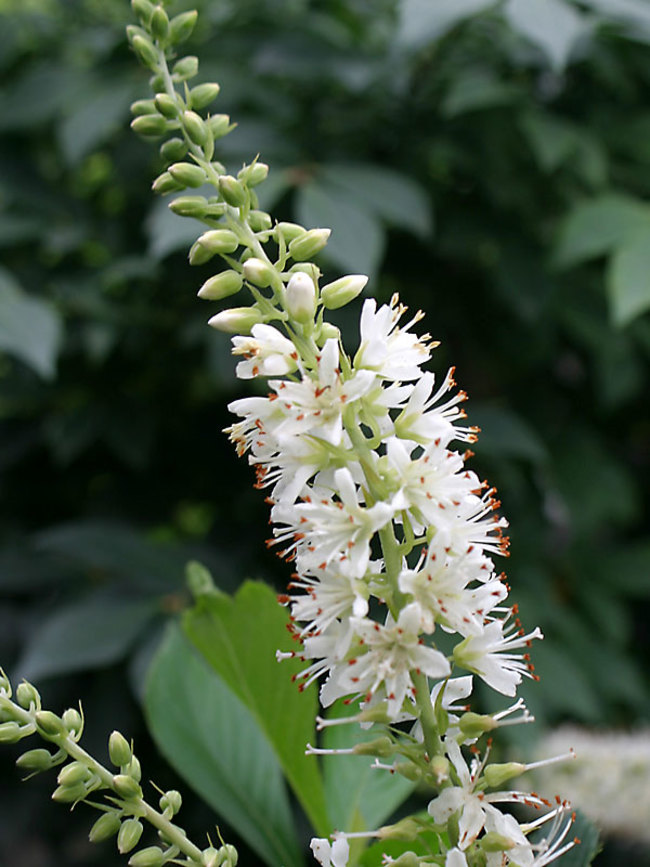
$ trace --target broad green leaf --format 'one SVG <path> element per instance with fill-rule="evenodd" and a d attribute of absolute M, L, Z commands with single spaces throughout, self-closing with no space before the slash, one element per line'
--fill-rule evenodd
<path fill-rule="evenodd" d="M 304 755 L 306 743 L 313 742 L 317 700 L 316 687 L 312 686 L 300 693 L 290 678 L 305 665 L 287 660 L 280 665 L 276 660 L 276 649 L 286 649 L 290 641 L 287 631 L 288 617 L 286 612 L 277 602 L 275 594 L 266 584 L 248 581 L 242 586 L 234 598 L 221 593 L 201 596 L 194 609 L 185 614 L 184 625 L 186 635 L 207 661 L 250 711 L 268 740 L 295 794 L 317 833 L 321 836 L 331 832 L 320 769 L 314 757 Z"/>
<path fill-rule="evenodd" d="M 62 326 L 59 314 L 51 303 L 29 295 L 23 291 L 8 271 L 0 268 L 0 352 L 6 352 L 18 358 L 43 378 L 50 379 L 55 376 L 56 364 L 62 338 Z"/>
<path fill-rule="evenodd" d="M 359 200 L 352 194 L 315 180 L 300 187 L 297 192 L 296 207 L 297 220 L 308 228 L 322 227 L 331 229 L 332 233 L 324 252 L 327 257 L 350 273 L 364 273 L 371 277 L 376 273 L 382 258 L 385 240 L 384 231 L 377 218 L 367 204 Z"/>
<path fill-rule="evenodd" d="M 515 31 L 519 33 L 539 48 L 555 70 L 560 71 L 566 66 L 572 51 L 578 40 L 591 30 L 591 23 L 571 5 L 561 0 L 507 0 L 504 10 L 506 18 Z"/>
<path fill-rule="evenodd" d="M 547 456 L 546 448 L 536 431 L 514 412 L 504 407 L 497 407 L 485 405 L 473 405 L 470 410 L 471 420 L 481 428 L 480 439 L 481 454 L 507 455 L 509 459 L 517 458 L 536 463 L 543 462 Z"/>
<path fill-rule="evenodd" d="M 149 670 L 145 695 L 145 707 L 150 731 L 161 752 L 180 775 L 246 842 L 270 866 L 299 867 L 302 861 L 298 847 L 288 798 L 279 763 L 265 735 L 249 710 L 187 641 L 176 624 L 172 624 Z"/>
<path fill-rule="evenodd" d="M 325 787 L 330 816 L 334 827 L 348 831 L 374 830 L 381 826 L 414 789 L 414 784 L 399 775 L 372 768 L 372 759 L 368 756 L 338 755 L 325 758 L 323 765 Z M 363 731 L 355 724 L 325 727 L 322 746 L 327 749 L 338 749 L 350 747 L 363 740 L 369 740 L 377 736 L 376 730 Z M 328 717 L 349 715 L 350 707 L 338 703 Z"/>
<path fill-rule="evenodd" d="M 138 95 L 131 80 L 121 81 L 111 80 L 107 82 L 89 82 L 86 91 L 73 100 L 67 116 L 59 126 L 58 137 L 67 163 L 71 166 L 76 165 L 82 158 L 102 144 L 126 123 L 129 116 L 129 105 Z"/>
<path fill-rule="evenodd" d="M 148 240 L 148 253 L 154 259 L 159 261 L 180 250 L 187 251 L 205 227 L 202 223 L 192 218 L 179 216 L 168 209 L 168 204 L 173 199 L 166 197 L 155 202 L 148 214 L 146 221 L 146 229 Z M 197 193 L 202 194 L 200 188 Z"/>
<path fill-rule="evenodd" d="M 410 48 L 417 48 L 433 40 L 440 38 L 457 24 L 473 15 L 495 6 L 496 0 L 434 0 L 403 0 L 399 6 L 399 21 L 397 35 L 398 42 Z"/>
<path fill-rule="evenodd" d="M 409 231 L 423 238 L 432 233 L 432 212 L 430 200 L 422 187 L 409 177 L 391 169 L 362 163 L 324 164 L 319 175 L 335 188 L 334 197 L 354 198 L 359 204 L 390 224 Z"/>
<path fill-rule="evenodd" d="M 520 96 L 521 92 L 517 86 L 509 82 L 500 81 L 489 69 L 474 68 L 466 70 L 454 78 L 449 89 L 441 103 L 440 110 L 443 117 L 452 118 L 469 112 L 483 110 L 511 104 Z"/>
<path fill-rule="evenodd" d="M 561 118 L 547 113 L 536 111 L 529 111 L 521 119 L 521 126 L 541 169 L 546 172 L 552 172 L 577 153 L 580 141 L 574 125 Z"/>
<path fill-rule="evenodd" d="M 608 254 L 621 245 L 640 229 L 647 229 L 650 233 L 650 207 L 639 200 L 626 196 L 611 193 L 581 202 L 574 207 L 561 226 L 553 256 L 554 263 L 561 268 L 571 267 L 588 260 Z"/>
<path fill-rule="evenodd" d="M 111 598 L 99 593 L 94 596 L 58 609 L 41 624 L 17 667 L 20 676 L 32 680 L 38 680 L 51 676 L 109 665 L 122 658 L 141 634 L 147 624 L 157 612 L 157 600 L 136 600 Z"/>
<path fill-rule="evenodd" d="M 626 325 L 650 308 L 650 224 L 646 229 L 638 230 L 620 247 L 613 253 L 607 272 L 607 287 L 613 323 L 620 328 Z"/>

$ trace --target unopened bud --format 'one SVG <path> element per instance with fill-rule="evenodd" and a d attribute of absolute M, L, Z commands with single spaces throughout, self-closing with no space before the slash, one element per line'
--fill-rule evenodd
<path fill-rule="evenodd" d="M 413 840 L 417 837 L 419 829 L 417 824 L 412 818 L 405 818 L 392 825 L 382 827 L 378 831 L 377 835 L 380 840 L 394 840 L 409 841 Z"/>
<path fill-rule="evenodd" d="M 198 292 L 198 296 L 203 299 L 210 300 L 220 300 L 237 293 L 241 288 L 243 284 L 243 280 L 242 275 L 237 272 L 232 270 L 228 270 L 209 278 L 201 287 Z"/>
<path fill-rule="evenodd" d="M 464 735 L 469 738 L 476 738 L 492 730 L 497 726 L 492 716 L 470 712 L 463 713 L 459 720 L 459 728 Z"/>
<path fill-rule="evenodd" d="M 275 268 L 268 262 L 255 257 L 251 257 L 246 260 L 243 265 L 243 271 L 245 279 L 256 286 L 264 288 L 272 284 L 277 276 Z"/>
<path fill-rule="evenodd" d="M 22 770 L 34 772 L 38 772 L 48 770 L 53 766 L 54 762 L 52 754 L 46 749 L 39 748 L 28 751 L 21 755 L 16 761 L 16 765 Z"/>
<path fill-rule="evenodd" d="M 143 831 L 143 825 L 137 818 L 129 818 L 124 821 L 119 829 L 117 843 L 117 847 L 120 854 L 125 854 L 131 851 L 138 843 Z"/>
<path fill-rule="evenodd" d="M 149 39 L 138 34 L 133 37 L 131 44 L 139 58 L 146 66 L 153 70 L 157 70 L 159 61 L 158 54 L 155 48 Z"/>
<path fill-rule="evenodd" d="M 58 775 L 57 780 L 60 785 L 70 787 L 80 783 L 84 783 L 91 777 L 91 772 L 87 766 L 78 761 L 74 761 L 62 768 Z"/>
<path fill-rule="evenodd" d="M 183 127 L 191 141 L 196 145 L 203 146 L 206 142 L 208 138 L 208 130 L 202 118 L 195 111 L 183 111 L 182 120 Z"/>
<path fill-rule="evenodd" d="M 111 811 L 103 814 L 93 825 L 89 833 L 89 840 L 94 843 L 104 841 L 117 833 L 120 828 L 121 823 L 118 816 L 115 812 Z"/>
<path fill-rule="evenodd" d="M 68 733 L 61 719 L 51 711 L 44 710 L 35 712 L 35 720 L 39 731 L 46 736 L 67 735 Z"/>
<path fill-rule="evenodd" d="M 224 867 L 236 867 L 238 860 L 238 853 L 235 847 L 231 844 L 225 844 L 219 848 L 219 857 L 220 859 L 218 863 Z"/>
<path fill-rule="evenodd" d="M 185 81 L 195 76 L 198 72 L 199 63 L 197 56 L 186 56 L 177 61 L 172 68 L 172 75 L 175 81 Z"/>
<path fill-rule="evenodd" d="M 483 771 L 483 777 L 486 781 L 489 787 L 500 787 L 503 783 L 512 778 L 521 775 L 526 769 L 526 765 L 518 762 L 510 762 L 506 763 L 498 763 L 488 764 Z"/>
<path fill-rule="evenodd" d="M 190 90 L 189 101 L 193 109 L 203 109 L 212 102 L 218 95 L 220 91 L 220 87 L 218 83 L 205 83 L 195 86 Z"/>
<path fill-rule="evenodd" d="M 222 137 L 228 133 L 235 126 L 230 124 L 230 116 L 226 114 L 216 114 L 209 117 L 206 121 L 211 135 L 214 140 Z"/>
<path fill-rule="evenodd" d="M 234 334 L 249 335 L 253 326 L 263 321 L 259 310 L 253 307 L 239 307 L 222 311 L 214 316 L 208 321 L 208 325 L 218 330 L 228 333 Z"/>
<path fill-rule="evenodd" d="M 198 16 L 196 9 L 188 12 L 179 14 L 170 20 L 170 41 L 174 44 L 178 44 L 186 40 L 191 34 L 194 29 Z"/>
<path fill-rule="evenodd" d="M 289 243 L 289 253 L 291 257 L 298 261 L 304 261 L 310 259 L 325 247 L 331 233 L 331 229 L 312 229 Z"/>
<path fill-rule="evenodd" d="M 328 309 L 337 309 L 349 303 L 361 293 L 368 281 L 368 277 L 365 275 L 348 275 L 324 286 L 321 291 L 321 300 L 324 306 Z"/>
<path fill-rule="evenodd" d="M 116 793 L 123 799 L 128 800 L 138 799 L 142 798 L 142 790 L 140 786 L 133 777 L 127 774 L 118 774 L 113 777 L 113 786 Z"/>
<path fill-rule="evenodd" d="M 88 792 L 84 782 L 79 782 L 71 786 L 64 785 L 60 785 L 56 788 L 51 797 L 55 801 L 61 803 L 75 803 L 84 799 Z"/>
<path fill-rule="evenodd" d="M 188 146 L 186 142 L 180 138 L 174 137 L 163 143 L 160 147 L 160 153 L 163 159 L 168 162 L 172 162 L 180 160 L 184 157 L 188 150 Z"/>
<path fill-rule="evenodd" d="M 314 282 L 311 277 L 304 273 L 298 272 L 292 275 L 286 287 L 286 308 L 292 318 L 296 321 L 304 324 L 313 321 L 317 302 L 317 292 Z"/>
<path fill-rule="evenodd" d="M 394 765 L 394 770 L 402 776 L 411 781 L 416 782 L 420 780 L 422 776 L 422 770 L 417 765 L 412 762 L 404 761 L 406 762 L 399 762 Z"/>
<path fill-rule="evenodd" d="M 199 166 L 191 163 L 183 162 L 171 164 L 168 170 L 174 179 L 185 186 L 194 187 L 200 187 L 206 180 L 205 171 Z"/>
<path fill-rule="evenodd" d="M 245 166 L 239 171 L 237 176 L 240 181 L 250 188 L 254 187 L 263 182 L 269 174 L 269 166 L 262 162 L 256 162 L 250 165 Z"/>
<path fill-rule="evenodd" d="M 206 198 L 202 196 L 183 196 L 175 199 L 169 204 L 169 209 L 174 213 L 181 216 L 200 218 L 204 216 L 208 209 L 208 202 Z"/>
<path fill-rule="evenodd" d="M 219 851 L 212 846 L 205 849 L 201 854 L 201 863 L 202 867 L 220 867 L 221 862 L 219 860 Z"/>
<path fill-rule="evenodd" d="M 167 129 L 167 123 L 165 119 L 158 114 L 146 114 L 134 118 L 131 122 L 130 126 L 137 134 L 145 136 L 159 136 L 165 133 Z"/>
<path fill-rule="evenodd" d="M 449 761 L 445 756 L 437 755 L 430 760 L 430 768 L 437 785 L 449 779 L 450 767 Z"/>
<path fill-rule="evenodd" d="M 162 811 L 168 810 L 174 815 L 180 811 L 182 804 L 182 795 L 176 790 L 169 790 L 162 795 L 159 801 L 159 806 Z"/>
<path fill-rule="evenodd" d="M 175 99 L 167 93 L 158 93 L 155 98 L 154 103 L 158 112 L 167 118 L 171 119 L 176 118 L 179 113 L 179 105 L 176 99 Z"/>
<path fill-rule="evenodd" d="M 338 340 L 340 337 L 340 330 L 330 322 L 324 321 L 321 325 L 319 331 L 319 340 L 323 343 L 328 339 L 334 339 Z M 388 722 L 391 720 L 389 719 L 379 721 Z"/>
<path fill-rule="evenodd" d="M 382 736 L 368 741 L 362 741 L 355 744 L 353 748 L 354 754 L 375 756 L 380 757 L 387 757 L 393 754 L 395 750 L 393 742 L 388 736 Z"/>
<path fill-rule="evenodd" d="M 160 195 L 165 195 L 169 193 L 176 192 L 183 188 L 183 185 L 176 181 L 169 172 L 164 172 L 153 182 L 152 187 L 153 192 Z"/>
<path fill-rule="evenodd" d="M 286 243 L 288 243 L 299 237 L 305 235 L 307 230 L 302 226 L 296 223 L 286 222 L 279 222 L 276 228 L 277 234 L 282 236 Z"/>
<path fill-rule="evenodd" d="M 109 738 L 108 746 L 110 759 L 113 765 L 120 767 L 128 765 L 132 758 L 132 751 L 130 745 L 121 733 L 117 731 L 113 731 Z"/>
<path fill-rule="evenodd" d="M 62 714 L 62 721 L 65 728 L 70 734 L 74 735 L 81 734 L 83 727 L 83 719 L 79 711 L 73 708 L 69 708 Z"/>
<path fill-rule="evenodd" d="M 169 34 L 170 24 L 167 14 L 161 5 L 157 5 L 152 15 L 150 25 L 153 36 L 159 41 L 164 42 L 167 38 Z"/>
<path fill-rule="evenodd" d="M 155 8 L 153 3 L 149 2 L 149 0 L 131 0 L 131 6 L 133 11 L 145 26 L 148 26 Z"/>
<path fill-rule="evenodd" d="M 0 743 L 6 743 L 10 744 L 17 743 L 21 740 L 21 738 L 30 732 L 23 730 L 19 723 L 12 721 L 0 723 Z"/>
<path fill-rule="evenodd" d="M 142 850 L 131 857 L 128 862 L 129 867 L 161 867 L 165 860 L 163 851 L 158 846 L 152 846 Z"/>
<path fill-rule="evenodd" d="M 224 200 L 233 207 L 239 207 L 245 204 L 247 200 L 247 194 L 246 189 L 243 184 L 231 175 L 222 175 L 219 179 L 219 189 Z"/>
<path fill-rule="evenodd" d="M 123 772 L 137 782 L 140 782 L 141 778 L 141 765 L 139 760 L 136 756 L 132 756 L 130 762 L 126 765 Z"/>
<path fill-rule="evenodd" d="M 192 246 L 189 253 L 189 262 L 193 265 L 201 265 L 208 261 L 216 254 L 228 254 L 234 252 L 239 245 L 238 237 L 231 231 L 226 229 L 209 230 L 200 236 Z"/>
<path fill-rule="evenodd" d="M 130 107 L 131 113 L 135 116 L 154 114 L 157 113 L 156 105 L 153 99 L 141 99 L 132 103 Z"/>
<path fill-rule="evenodd" d="M 40 695 L 34 686 L 30 683 L 24 681 L 16 688 L 16 701 L 23 709 L 28 709 L 32 706 L 38 707 L 40 704 Z"/>
<path fill-rule="evenodd" d="M 260 210 L 250 210 L 248 217 L 248 221 L 250 226 L 253 231 L 257 232 L 269 230 L 272 225 L 272 217 L 267 213 Z"/>

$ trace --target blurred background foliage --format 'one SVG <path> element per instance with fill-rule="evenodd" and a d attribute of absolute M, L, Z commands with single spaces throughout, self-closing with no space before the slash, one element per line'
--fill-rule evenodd
<path fill-rule="evenodd" d="M 441 343 L 434 369 L 456 364 L 458 381 L 470 393 L 469 417 L 483 429 L 473 465 L 498 487 L 511 526 L 512 554 L 507 571 L 525 624 L 540 624 L 548 639 L 534 651 L 541 682 L 525 692 L 543 726 L 569 720 L 600 728 L 636 726 L 650 715 L 648 478 L 650 461 L 650 2 L 632 0 L 200 0 L 201 21 L 188 49 L 200 56 L 202 79 L 221 82 L 219 106 L 240 124 L 224 142 L 220 158 L 232 169 L 259 152 L 273 169 L 259 195 L 276 217 L 334 229 L 323 270 L 371 273 L 370 291 L 384 302 L 397 290 L 407 304 L 427 311 L 427 327 Z M 146 77 L 126 48 L 123 29 L 130 11 L 123 0 L 0 0 L 0 659 L 10 673 L 35 679 L 53 705 L 84 699 L 91 748 L 118 726 L 144 742 L 139 704 L 144 674 L 167 621 L 186 605 L 182 566 L 191 557 L 206 563 L 226 590 L 250 575 L 281 586 L 288 576 L 264 547 L 266 508 L 220 430 L 230 422 L 224 405 L 245 387 L 234 381 L 227 340 L 204 326 L 212 310 L 194 296 L 209 269 L 189 269 L 185 252 L 200 226 L 173 216 L 149 191 L 162 166 L 154 148 L 128 131 L 129 103 L 147 92 Z M 17 787 L 8 749 L 1 757 L 0 863 L 34 866 L 119 863 L 112 849 L 86 845 L 87 815 L 76 826 L 48 803 L 48 784 Z M 196 803 L 193 820 L 205 829 L 215 820 Z M 354 311 L 340 321 L 353 341 Z M 617 863 L 611 845 L 596 863 Z"/>

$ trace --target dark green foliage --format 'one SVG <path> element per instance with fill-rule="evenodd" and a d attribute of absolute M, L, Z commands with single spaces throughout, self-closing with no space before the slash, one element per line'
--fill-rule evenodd
<path fill-rule="evenodd" d="M 201 58 L 201 80 L 218 80 L 222 87 L 213 111 L 227 113 L 240 124 L 215 153 L 233 174 L 259 152 L 272 170 L 259 189 L 260 205 L 278 218 L 331 227 L 327 279 L 346 271 L 371 273 L 370 291 L 383 301 L 398 290 L 406 304 L 427 311 L 426 327 L 443 344 L 436 354 L 436 371 L 456 363 L 471 421 L 484 427 L 474 464 L 498 489 L 511 524 L 512 554 L 507 570 L 526 625 L 541 624 L 547 640 L 534 651 L 542 683 L 527 690 L 531 709 L 545 723 L 571 718 L 592 725 L 628 725 L 650 713 L 647 622 L 650 591 L 650 548 L 646 537 L 649 481 L 650 194 L 650 16 L 639 3 L 634 21 L 612 3 L 544 1 L 555 18 L 532 29 L 518 2 L 399 0 L 206 0 L 186 51 Z M 52 675 L 113 664 L 132 656 L 131 680 L 139 685 L 164 619 L 184 606 L 182 564 L 193 555 L 210 564 L 221 586 L 232 588 L 248 573 L 281 585 L 289 576 L 264 549 L 266 511 L 246 466 L 237 461 L 220 429 L 229 423 L 224 404 L 246 387 L 234 382 L 227 340 L 204 326 L 215 307 L 194 297 L 212 271 L 189 269 L 185 256 L 201 225 L 173 214 L 149 190 L 162 165 L 155 146 L 129 131 L 129 103 L 148 96 L 146 77 L 125 45 L 122 0 L 0 0 L 0 592 L 0 658 L 15 674 Z M 93 621 L 105 614 L 115 625 L 98 646 Z M 68 851 L 59 861 L 79 864 Z"/>

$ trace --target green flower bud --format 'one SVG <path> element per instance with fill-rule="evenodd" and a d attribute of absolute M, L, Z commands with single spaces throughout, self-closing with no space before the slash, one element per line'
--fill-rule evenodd
<path fill-rule="evenodd" d="M 254 307 L 239 307 L 222 311 L 214 316 L 208 321 L 208 325 L 218 330 L 228 333 L 245 335 L 249 335 L 254 324 L 262 323 L 262 316 L 258 309 Z"/>
<path fill-rule="evenodd" d="M 179 105 L 176 99 L 175 99 L 167 93 L 158 93 L 155 98 L 154 103 L 158 112 L 167 118 L 171 119 L 176 118 L 179 113 Z"/>
<path fill-rule="evenodd" d="M 104 841 L 117 833 L 120 828 L 121 823 L 118 814 L 111 810 L 103 814 L 93 825 L 89 833 L 89 840 L 94 843 Z"/>
<path fill-rule="evenodd" d="M 32 705 L 36 707 L 40 707 L 40 695 L 34 686 L 30 683 L 24 681 L 16 688 L 16 701 L 23 709 L 29 709 Z"/>
<path fill-rule="evenodd" d="M 143 825 L 137 818 L 129 818 L 124 821 L 119 829 L 117 843 L 117 847 L 120 854 L 125 854 L 131 851 L 138 843 L 143 831 Z"/>
<path fill-rule="evenodd" d="M 141 61 L 148 67 L 154 71 L 158 69 L 159 59 L 157 51 L 151 41 L 143 36 L 136 34 L 131 41 L 131 45 Z"/>
<path fill-rule="evenodd" d="M 242 275 L 233 270 L 227 270 L 207 279 L 198 292 L 198 297 L 207 300 L 220 300 L 235 294 L 241 289 L 243 282 Z"/>
<path fill-rule="evenodd" d="M 394 753 L 395 749 L 392 740 L 387 736 L 381 736 L 371 740 L 360 742 L 354 745 L 353 752 L 358 755 L 364 755 L 380 757 L 389 757 Z"/>
<path fill-rule="evenodd" d="M 488 764 L 483 771 L 483 777 L 486 781 L 489 787 L 500 787 L 505 782 L 514 777 L 521 775 L 526 769 L 526 765 L 518 762 L 510 762 L 506 763 L 498 763 Z"/>
<path fill-rule="evenodd" d="M 304 261 L 310 259 L 324 248 L 331 233 L 331 229 L 313 229 L 305 232 L 305 234 L 291 241 L 289 245 L 289 253 L 291 257 L 298 261 Z"/>
<path fill-rule="evenodd" d="M 158 846 L 153 846 L 142 850 L 131 857 L 128 862 L 129 867 L 160 867 L 164 862 L 164 853 Z"/>
<path fill-rule="evenodd" d="M 235 847 L 231 844 L 226 844 L 219 848 L 219 857 L 220 859 L 218 863 L 224 867 L 236 867 L 238 860 L 238 853 Z"/>
<path fill-rule="evenodd" d="M 136 756 L 133 756 L 128 764 L 124 769 L 124 773 L 130 777 L 137 782 L 140 782 L 141 778 L 141 766 L 140 762 Z"/>
<path fill-rule="evenodd" d="M 340 331 L 334 324 L 327 322 L 322 322 L 318 334 L 318 339 L 324 343 L 327 339 L 340 339 Z M 389 722 L 389 720 L 379 720 L 383 722 Z M 318 344 L 322 346 L 322 343 Z"/>
<path fill-rule="evenodd" d="M 62 721 L 65 728 L 69 733 L 73 735 L 82 733 L 83 727 L 83 719 L 79 711 L 73 708 L 69 708 L 62 714 Z"/>
<path fill-rule="evenodd" d="M 5 693 L 7 697 L 11 697 L 12 692 L 10 683 L 9 679 L 0 667 L 0 693 Z"/>
<path fill-rule="evenodd" d="M 142 798 L 142 790 L 139 784 L 133 777 L 126 774 L 118 774 L 113 777 L 113 787 L 116 793 L 123 799 L 128 800 L 138 799 Z"/>
<path fill-rule="evenodd" d="M 364 275 L 348 275 L 324 286 L 321 291 L 321 300 L 325 308 L 332 310 L 346 305 L 359 295 L 368 281 L 368 277 Z"/>
<path fill-rule="evenodd" d="M 61 803 L 75 803 L 84 799 L 88 793 L 87 785 L 83 782 L 78 782 L 73 785 L 60 785 L 56 788 L 51 797 L 55 801 Z"/>
<path fill-rule="evenodd" d="M 406 761 L 404 762 L 399 762 L 394 765 L 395 771 L 407 779 L 413 782 L 416 782 L 420 780 L 422 776 L 422 770 L 412 762 Z"/>
<path fill-rule="evenodd" d="M 182 795 L 176 790 L 169 790 L 162 795 L 159 801 L 159 806 L 161 811 L 171 810 L 170 811 L 172 815 L 176 815 L 180 811 L 182 804 Z"/>
<path fill-rule="evenodd" d="M 208 208 L 208 202 L 206 198 L 201 196 L 184 196 L 175 199 L 169 204 L 169 208 L 173 213 L 182 216 L 201 218 L 205 215 Z"/>
<path fill-rule="evenodd" d="M 132 120 L 130 126 L 139 135 L 156 137 L 164 134 L 167 129 L 167 122 L 161 115 L 141 115 Z"/>
<path fill-rule="evenodd" d="M 305 235 L 307 231 L 303 226 L 295 223 L 282 221 L 278 223 L 276 229 L 277 236 L 282 236 L 286 244 L 297 238 Z"/>
<path fill-rule="evenodd" d="M 192 246 L 189 253 L 189 261 L 191 265 L 201 265 L 208 261 L 216 254 L 228 254 L 234 252 L 239 245 L 238 237 L 231 231 L 224 229 L 218 230 L 211 230 L 200 236 Z"/>
<path fill-rule="evenodd" d="M 267 287 L 272 284 L 278 275 L 274 267 L 268 262 L 252 256 L 244 262 L 243 267 L 244 277 L 251 283 L 262 288 Z"/>
<path fill-rule="evenodd" d="M 234 207 L 239 207 L 245 204 L 247 200 L 247 193 L 243 184 L 231 175 L 222 175 L 219 179 L 219 189 L 224 200 L 230 205 Z"/>
<path fill-rule="evenodd" d="M 198 187 L 205 183 L 206 177 L 204 170 L 200 166 L 185 162 L 180 162 L 171 165 L 168 170 L 174 179 L 185 186 L 194 187 Z"/>
<path fill-rule="evenodd" d="M 91 775 L 91 771 L 85 765 L 78 761 L 74 761 L 62 768 L 58 775 L 57 780 L 60 785 L 66 787 L 72 787 L 79 783 L 85 783 Z"/>
<path fill-rule="evenodd" d="M 460 729 L 466 737 L 475 738 L 480 736 L 494 729 L 496 724 L 491 716 L 472 712 L 466 712 L 460 717 L 459 724 Z"/>
<path fill-rule="evenodd" d="M 237 176 L 240 181 L 250 188 L 258 185 L 264 181 L 268 175 L 269 171 L 269 166 L 261 162 L 256 162 L 250 165 L 245 166 L 239 171 Z"/>
<path fill-rule="evenodd" d="M 176 181 L 169 172 L 165 172 L 156 178 L 152 185 L 152 191 L 157 194 L 162 195 L 178 191 L 183 189 L 183 185 Z"/>
<path fill-rule="evenodd" d="M 43 710 L 35 712 L 35 719 L 39 732 L 47 736 L 64 735 L 68 734 L 67 730 L 64 725 L 62 720 L 51 711 Z"/>
<path fill-rule="evenodd" d="M 24 730 L 20 724 L 14 721 L 9 721 L 0 724 L 0 743 L 8 743 L 10 744 L 17 743 L 25 736 L 30 733 Z"/>
<path fill-rule="evenodd" d="M 200 146 L 204 145 L 208 139 L 209 133 L 205 123 L 201 117 L 195 111 L 184 111 L 182 117 L 183 126 L 188 136 L 193 143 Z"/>
<path fill-rule="evenodd" d="M 169 162 L 179 161 L 184 157 L 188 150 L 188 146 L 186 142 L 180 138 L 174 137 L 163 143 L 160 147 L 160 153 L 163 159 Z"/>
<path fill-rule="evenodd" d="M 230 124 L 230 116 L 226 114 L 216 114 L 211 116 L 205 121 L 213 139 L 221 138 L 231 131 L 237 124 Z"/>
<path fill-rule="evenodd" d="M 150 39 L 146 29 L 139 26 L 133 25 L 128 25 L 126 28 L 126 32 L 129 43 L 131 44 L 135 36 L 140 36 L 146 40 Z"/>
<path fill-rule="evenodd" d="M 28 751 L 23 754 L 16 760 L 16 765 L 22 770 L 36 772 L 48 770 L 54 765 L 54 760 L 52 754 L 46 749 L 39 748 Z"/>
<path fill-rule="evenodd" d="M 252 230 L 255 232 L 265 231 L 271 228 L 272 224 L 272 217 L 267 213 L 260 210 L 253 210 L 249 212 L 248 219 L 249 224 Z"/>
<path fill-rule="evenodd" d="M 203 109 L 215 100 L 220 91 L 220 85 L 217 83 L 204 83 L 191 88 L 189 96 L 189 103 L 193 109 Z"/>
<path fill-rule="evenodd" d="M 156 6 L 152 15 L 150 25 L 153 36 L 160 42 L 164 42 L 168 37 L 170 29 L 170 23 L 167 14 L 161 5 Z"/>
<path fill-rule="evenodd" d="M 175 81 L 183 81 L 188 80 L 193 77 L 198 73 L 198 57 L 189 55 L 182 58 L 175 63 L 172 69 L 172 76 Z"/>
<path fill-rule="evenodd" d="M 416 839 L 419 829 L 417 824 L 412 818 L 405 818 L 392 825 L 384 826 L 378 830 L 377 835 L 380 840 L 393 840 L 410 841 Z"/>
<path fill-rule="evenodd" d="M 293 320 L 304 324 L 313 320 L 316 309 L 317 299 L 317 291 L 313 279 L 305 273 L 297 272 L 292 275 L 286 287 L 286 308 Z"/>
<path fill-rule="evenodd" d="M 136 116 L 153 114 L 157 113 L 156 105 L 153 99 L 141 99 L 132 103 L 130 107 L 131 113 Z"/>
<path fill-rule="evenodd" d="M 196 9 L 188 12 L 179 14 L 171 19 L 170 24 L 170 42 L 174 44 L 178 44 L 186 40 L 190 36 L 194 29 L 198 16 Z"/>
<path fill-rule="evenodd" d="M 132 758 L 132 751 L 130 745 L 121 733 L 117 731 L 113 731 L 109 737 L 108 746 L 110 760 L 114 766 L 120 767 L 128 765 Z"/>
<path fill-rule="evenodd" d="M 202 867 L 218 867 L 221 863 L 219 859 L 219 851 L 213 847 L 207 847 L 201 854 L 201 863 Z"/>
<path fill-rule="evenodd" d="M 445 756 L 437 755 L 430 760 L 430 766 L 434 779 L 438 785 L 449 779 L 450 767 L 449 761 Z"/>
<path fill-rule="evenodd" d="M 148 27 L 152 17 L 155 7 L 149 0 L 131 0 L 131 6 L 134 14 L 138 17 L 145 27 Z"/>

